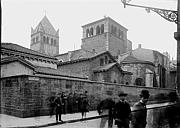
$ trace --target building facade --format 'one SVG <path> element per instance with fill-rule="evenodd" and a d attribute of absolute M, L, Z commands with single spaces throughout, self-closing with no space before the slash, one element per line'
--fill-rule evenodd
<path fill-rule="evenodd" d="M 137 86 L 153 87 L 157 87 L 157 82 L 155 74 L 155 65 L 151 62 L 147 61 L 143 61 L 136 58 L 131 54 L 129 55 L 122 60 L 121 59 L 120 65 L 121 65 L 123 70 L 127 71 L 132 73 L 132 78 L 130 82 L 129 80 L 129 84 Z"/>
<path fill-rule="evenodd" d="M 127 81 L 131 79 L 131 73 L 123 71 L 120 66 L 110 53 L 110 52 L 107 51 L 102 53 L 94 55 L 94 56 L 87 58 L 78 59 L 64 62 L 60 62 L 58 65 L 58 70 L 65 72 L 70 72 L 87 76 L 89 80 L 96 81 L 106 82 L 123 84 Z"/>
<path fill-rule="evenodd" d="M 118 23 L 114 20 L 109 17 L 105 17 L 105 18 L 82 26 L 83 30 L 83 35 L 81 49 L 83 49 L 98 53 L 101 53 L 105 51 L 109 51 L 114 57 L 117 57 L 118 54 L 127 52 L 128 48 L 129 49 L 127 45 L 128 42 L 127 37 L 127 28 L 126 28 Z"/>
<path fill-rule="evenodd" d="M 35 29 L 31 28 L 31 41 L 30 48 L 33 50 L 40 52 L 44 54 L 51 55 L 51 56 L 59 54 L 59 29 L 56 31 L 48 19 L 47 16 L 44 16 L 42 20 L 40 22 L 36 27 Z"/>
<path fill-rule="evenodd" d="M 157 82 L 157 87 L 159 87 L 163 88 L 167 87 L 169 82 L 168 83 L 169 75 L 169 61 L 168 57 L 159 52 L 155 50 L 148 49 L 142 48 L 140 44 L 139 44 L 138 48 L 135 49 L 131 51 L 131 54 L 137 59 L 142 61 L 146 61 L 151 62 L 155 67 L 155 71 L 154 69 L 155 73 Z M 129 56 L 130 52 L 127 53 L 119 55 L 118 60 L 119 63 L 125 58 L 128 56 Z"/>

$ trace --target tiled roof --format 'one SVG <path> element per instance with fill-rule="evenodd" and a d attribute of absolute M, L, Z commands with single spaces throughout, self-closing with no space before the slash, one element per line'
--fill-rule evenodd
<path fill-rule="evenodd" d="M 67 64 L 78 63 L 78 62 L 87 61 L 94 59 L 104 54 L 108 54 L 109 56 L 113 61 L 113 62 L 117 62 L 116 61 L 110 53 L 109 51 L 106 51 L 95 55 L 91 57 L 86 58 L 82 58 L 70 61 L 62 62 L 61 62 L 58 64 L 59 66 Z"/>
<path fill-rule="evenodd" d="M 131 74 L 132 76 L 132 73 L 127 71 L 122 70 L 119 63 L 109 63 L 109 64 L 102 66 L 97 67 L 92 70 L 95 72 L 103 72 L 107 71 L 112 68 L 112 67 L 117 66 L 117 67 L 122 73 L 127 74 Z"/>
<path fill-rule="evenodd" d="M 110 63 L 103 66 L 100 66 L 93 69 L 94 72 L 101 72 L 106 71 L 113 67 L 113 66 L 117 64 L 118 63 Z"/>
<path fill-rule="evenodd" d="M 18 61 L 28 66 L 28 67 L 32 67 L 31 68 L 35 69 L 35 66 L 31 63 L 20 57 L 9 56 L 11 57 L 6 57 L 1 59 L 1 64 L 5 64 L 10 63 L 16 61 Z"/>
<path fill-rule="evenodd" d="M 69 72 L 63 72 L 56 69 L 51 68 L 47 67 L 41 67 L 37 66 L 35 70 L 36 72 L 37 73 L 49 75 L 59 76 L 63 76 L 75 78 L 87 79 L 87 77 L 83 75 Z"/>
<path fill-rule="evenodd" d="M 34 75 L 39 74 L 43 74 L 47 75 L 58 76 L 69 77 L 74 78 L 87 79 L 87 77 L 83 75 L 69 72 L 63 72 L 56 69 L 51 68 L 47 67 L 36 66 L 31 63 L 20 57 L 16 57 L 12 56 L 10 57 L 2 58 L 1 60 L 1 64 L 5 64 L 10 63 L 16 61 L 18 61 L 33 69 L 34 70 L 36 74 Z"/>
<path fill-rule="evenodd" d="M 137 63 L 148 64 L 155 65 L 153 63 L 149 61 L 145 61 L 137 59 L 137 58 L 132 55 L 129 55 L 120 62 L 123 64 L 129 63 L 127 64 L 133 63 Z"/>
<path fill-rule="evenodd" d="M 53 56 L 59 59 L 62 59 L 64 61 L 62 62 L 69 61 L 69 59 L 71 60 L 75 60 L 83 58 L 89 58 L 93 56 L 94 56 L 95 53 L 92 52 L 84 49 L 76 49 L 78 50 L 70 51 L 69 51 L 65 53 Z"/>
<path fill-rule="evenodd" d="M 56 30 L 55 30 L 53 26 L 48 19 L 47 16 L 44 16 L 44 17 L 37 26 L 33 32 L 33 33 L 37 33 L 38 31 L 42 31 L 46 33 L 46 34 L 55 35 L 53 36 L 58 36 L 58 34 Z"/>
<path fill-rule="evenodd" d="M 54 61 L 58 61 L 57 60 L 55 57 L 46 55 L 47 54 L 43 54 L 39 52 L 26 48 L 16 44 L 10 43 L 1 43 L 1 53 L 6 52 L 10 52 L 8 53 L 12 52 L 18 54 L 20 56 L 24 56 L 37 58 L 41 58 Z"/>
<path fill-rule="evenodd" d="M 141 60 L 139 60 L 133 56 L 130 55 L 126 57 L 122 62 L 139 62 Z"/>

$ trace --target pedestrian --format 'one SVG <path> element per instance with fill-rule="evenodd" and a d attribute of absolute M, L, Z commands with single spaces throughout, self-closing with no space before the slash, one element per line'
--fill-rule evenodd
<path fill-rule="evenodd" d="M 179 107 L 177 104 L 178 97 L 176 92 L 170 92 L 168 95 L 170 101 L 170 105 L 171 106 L 167 107 L 166 111 L 166 115 L 169 125 L 170 128 L 177 128 L 179 118 L 178 120 L 178 116 L 180 116 Z"/>
<path fill-rule="evenodd" d="M 73 113 L 77 113 L 78 111 L 78 95 L 75 91 L 73 97 Z"/>
<path fill-rule="evenodd" d="M 67 105 L 66 106 L 67 102 L 66 104 L 67 100 L 67 95 L 66 97 L 65 92 L 62 92 L 61 96 L 62 104 L 62 114 L 66 114 L 66 107 Z"/>
<path fill-rule="evenodd" d="M 150 95 L 148 90 L 142 90 L 139 96 L 140 96 L 140 100 L 136 103 L 133 105 L 132 114 L 132 120 L 131 122 L 132 128 L 145 128 L 147 123 L 146 119 L 147 117 L 147 111 L 146 104 L 148 101 Z"/>
<path fill-rule="evenodd" d="M 88 98 L 85 96 L 81 94 L 80 97 L 81 95 L 80 106 L 80 111 L 82 116 L 82 120 L 84 118 L 86 118 L 86 113 L 90 111 L 88 109 L 89 103 Z"/>
<path fill-rule="evenodd" d="M 129 94 L 122 92 L 124 91 L 120 92 L 118 96 L 119 96 L 119 100 L 115 105 L 114 111 L 115 125 L 117 125 L 117 128 L 129 128 L 129 122 L 131 118 L 131 109 L 129 104 L 126 100 L 126 96 Z"/>
<path fill-rule="evenodd" d="M 72 92 L 70 92 L 67 98 L 67 105 L 68 113 L 73 113 L 73 96 Z"/>
<path fill-rule="evenodd" d="M 104 128 L 105 127 L 107 120 L 108 122 L 108 128 L 112 128 L 113 124 L 113 111 L 115 103 L 112 99 L 113 98 L 109 97 L 101 101 L 97 107 L 97 112 L 98 110 L 99 115 L 109 115 L 106 117 L 102 117 L 101 120 L 100 124 L 100 128 Z"/>
<path fill-rule="evenodd" d="M 55 98 L 56 112 L 56 121 L 58 124 L 58 119 L 59 117 L 59 121 L 62 122 L 63 122 L 61 118 L 62 110 L 62 104 L 63 106 L 61 98 L 61 93 L 58 93 L 56 99 Z"/>

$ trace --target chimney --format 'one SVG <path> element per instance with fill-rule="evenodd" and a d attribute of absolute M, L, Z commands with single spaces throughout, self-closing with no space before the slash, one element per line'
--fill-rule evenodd
<path fill-rule="evenodd" d="M 141 48 L 141 44 L 138 44 L 138 48 Z"/>

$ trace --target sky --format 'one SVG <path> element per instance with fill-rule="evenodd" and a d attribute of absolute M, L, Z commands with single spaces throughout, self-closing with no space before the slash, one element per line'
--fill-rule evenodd
<path fill-rule="evenodd" d="M 6 42 L 13 43 L 20 45 L 27 48 L 30 48 L 30 43 L 31 27 L 35 28 L 45 15 L 46 15 L 53 26 L 54 26 L 55 30 L 59 29 L 59 43 L 60 47 L 59 50 L 60 54 L 73 50 L 80 49 L 81 45 L 82 33 L 82 26 L 100 19 L 105 18 L 103 16 L 110 17 L 120 24 L 128 29 L 127 36 L 129 40 L 133 43 L 132 45 L 133 49 L 137 48 L 140 43 L 143 48 L 155 50 L 161 52 L 168 52 L 171 58 L 176 59 L 177 55 L 177 43 L 174 38 L 174 34 L 177 30 L 177 26 L 174 22 L 170 22 L 166 20 L 154 12 L 147 13 L 144 8 L 139 8 L 127 6 L 125 8 L 120 0 L 1 0 L 2 16 L 2 25 L 1 32 L 2 42 Z M 128 3 L 134 4 L 160 8 L 177 11 L 177 0 L 132 0 Z"/>

